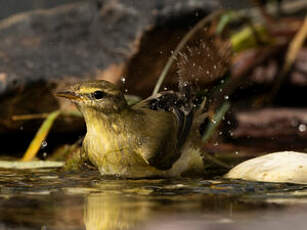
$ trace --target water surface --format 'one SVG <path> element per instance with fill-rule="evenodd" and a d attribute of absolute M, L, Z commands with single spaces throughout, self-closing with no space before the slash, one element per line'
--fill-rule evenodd
<path fill-rule="evenodd" d="M 206 229 L 274 229 L 289 229 L 295 226 L 295 229 L 306 229 L 307 218 L 307 185 L 264 183 L 225 180 L 221 179 L 208 180 L 204 178 L 164 179 L 154 179 L 126 180 L 114 178 L 104 178 L 95 172 L 65 173 L 55 169 L 36 169 L 34 170 L 0 170 L 0 229 L 129 229 L 163 229 L 187 229 L 191 230 Z"/>

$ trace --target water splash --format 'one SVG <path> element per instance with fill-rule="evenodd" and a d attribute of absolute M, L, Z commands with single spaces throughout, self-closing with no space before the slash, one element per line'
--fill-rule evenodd
<path fill-rule="evenodd" d="M 44 140 L 41 144 L 41 149 L 46 148 L 48 144 L 46 140 Z"/>

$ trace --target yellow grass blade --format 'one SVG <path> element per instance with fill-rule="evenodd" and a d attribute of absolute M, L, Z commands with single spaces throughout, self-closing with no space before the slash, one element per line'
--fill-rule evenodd
<path fill-rule="evenodd" d="M 58 116 L 59 116 L 60 112 L 61 111 L 57 110 L 49 114 L 37 132 L 36 135 L 30 144 L 27 150 L 21 160 L 22 161 L 30 161 L 35 157 L 41 146 L 41 144 L 45 139 L 48 134 L 51 127 L 52 127 L 53 123 Z"/>

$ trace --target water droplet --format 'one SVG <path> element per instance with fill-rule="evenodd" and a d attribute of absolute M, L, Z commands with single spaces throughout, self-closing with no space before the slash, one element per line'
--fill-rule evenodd
<path fill-rule="evenodd" d="M 225 100 L 228 100 L 229 98 L 228 94 L 227 96 L 226 94 L 224 97 Z"/>
<path fill-rule="evenodd" d="M 124 85 L 126 82 L 126 78 L 124 77 L 122 77 L 121 80 Z"/>
<path fill-rule="evenodd" d="M 235 155 L 238 155 L 240 153 L 237 151 L 235 151 Z"/>
<path fill-rule="evenodd" d="M 139 139 L 138 138 L 137 143 L 138 145 L 142 145 L 144 143 Z"/>
<path fill-rule="evenodd" d="M 221 131 L 220 130 L 219 135 L 223 135 L 223 132 Z"/>
<path fill-rule="evenodd" d="M 41 144 L 41 148 L 43 148 L 47 147 L 47 141 L 44 140 Z"/>
<path fill-rule="evenodd" d="M 217 69 L 217 66 L 215 65 L 212 67 L 215 69 Z"/>
<path fill-rule="evenodd" d="M 231 123 L 228 119 L 227 124 L 230 125 L 231 125 Z"/>
<path fill-rule="evenodd" d="M 222 85 L 225 81 L 223 80 L 222 80 L 220 81 Z"/>
<path fill-rule="evenodd" d="M 222 92 L 224 90 L 221 88 L 220 87 L 219 92 Z"/>
<path fill-rule="evenodd" d="M 305 132 L 306 130 L 306 125 L 304 124 L 300 124 L 298 128 L 300 132 Z"/>
<path fill-rule="evenodd" d="M 125 89 L 124 92 L 127 93 L 128 91 L 128 89 Z"/>
<path fill-rule="evenodd" d="M 166 87 L 164 87 L 165 92 L 167 90 L 169 89 Z"/>
<path fill-rule="evenodd" d="M 43 158 L 46 159 L 48 154 L 45 152 L 43 154 Z"/>

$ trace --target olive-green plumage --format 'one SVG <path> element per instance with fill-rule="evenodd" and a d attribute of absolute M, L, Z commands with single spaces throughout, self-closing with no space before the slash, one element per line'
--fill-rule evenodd
<path fill-rule="evenodd" d="M 87 132 L 83 142 L 82 149 L 83 153 L 99 170 L 104 175 L 115 175 L 129 177 L 138 177 L 161 176 L 173 175 L 178 176 L 184 171 L 190 170 L 185 158 L 181 164 L 174 166 L 182 157 L 182 147 L 189 133 L 192 122 L 193 113 L 184 106 L 184 102 L 175 93 L 169 92 L 163 93 L 140 102 L 132 106 L 128 106 L 123 94 L 116 86 L 106 81 L 100 81 L 92 81 L 82 82 L 74 85 L 66 91 L 57 93 L 57 95 L 71 99 L 77 106 L 84 116 L 87 128 Z"/>

